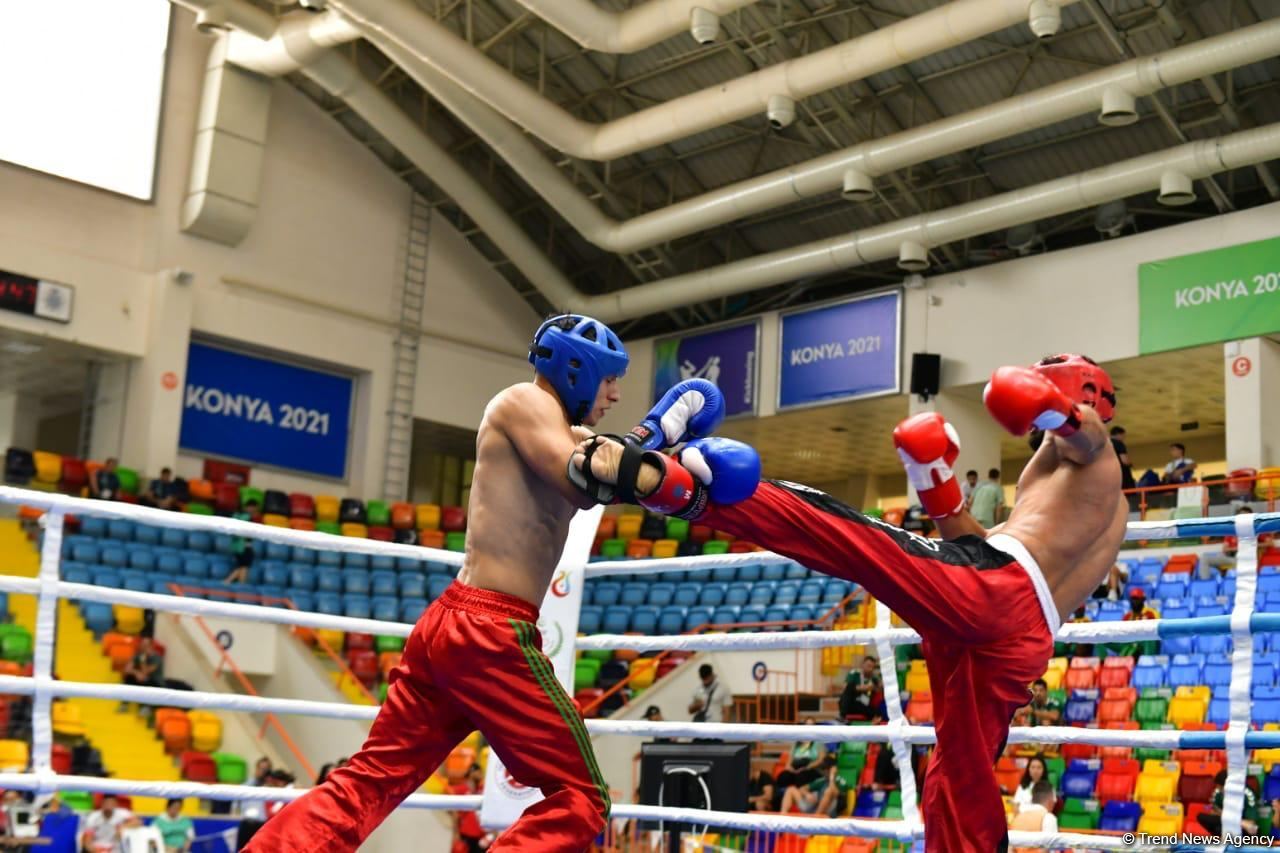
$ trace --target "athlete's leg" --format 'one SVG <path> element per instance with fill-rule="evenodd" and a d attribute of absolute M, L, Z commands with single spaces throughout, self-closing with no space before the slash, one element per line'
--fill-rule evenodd
<path fill-rule="evenodd" d="M 581 853 L 605 827 L 610 805 L 607 786 L 597 766 L 589 737 L 578 710 L 554 676 L 551 663 L 542 652 L 538 630 L 529 622 L 511 618 L 506 625 L 496 624 L 487 641 L 472 648 L 466 666 L 450 671 L 446 678 L 452 696 L 476 724 L 516 781 L 541 790 L 545 799 L 528 807 L 520 818 L 490 847 L 490 851 Z"/>
<path fill-rule="evenodd" d="M 450 636 L 455 614 L 435 605 L 424 614 L 407 642 L 401 666 L 392 672 L 387 697 L 360 751 L 344 766 L 333 771 L 323 783 L 270 819 L 245 849 L 253 853 L 291 853 L 295 851 L 353 851 L 405 797 L 414 792 L 443 761 L 458 741 L 475 729 L 433 679 L 430 658 Z M 453 648 L 451 653 L 465 656 L 465 648 Z"/>
<path fill-rule="evenodd" d="M 886 604 L 919 631 L 945 635 L 954 642 L 974 645 L 997 640 L 1010 632 L 1002 612 L 1015 600 L 1039 611 L 1034 589 L 1023 573 L 990 571 L 1014 564 L 1014 558 L 976 537 L 963 537 L 953 542 L 927 539 L 865 515 L 819 491 L 786 482 L 763 481 L 751 499 L 729 506 L 712 505 L 697 521 L 741 537 L 828 574 L 853 580 Z"/>

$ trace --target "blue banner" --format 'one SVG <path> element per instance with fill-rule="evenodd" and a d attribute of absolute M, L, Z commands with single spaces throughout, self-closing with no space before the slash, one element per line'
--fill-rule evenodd
<path fill-rule="evenodd" d="M 746 323 L 687 336 L 657 341 L 655 345 L 655 374 L 653 399 L 656 403 L 665 392 L 680 381 L 690 378 L 705 378 L 717 385 L 725 396 L 727 416 L 756 412 L 759 321 L 754 320 Z"/>
<path fill-rule="evenodd" d="M 185 450 L 338 478 L 346 477 L 349 434 L 354 379 L 194 342 L 189 347 L 183 414 L 179 445 Z"/>
<path fill-rule="evenodd" d="M 893 291 L 786 314 L 780 320 L 780 363 L 778 407 L 787 408 L 900 392 L 900 348 L 901 292 Z"/>

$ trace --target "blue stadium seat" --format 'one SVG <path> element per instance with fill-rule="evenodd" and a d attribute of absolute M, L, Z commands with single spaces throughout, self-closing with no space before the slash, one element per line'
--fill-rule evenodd
<path fill-rule="evenodd" d="M 91 569 L 87 566 L 82 564 L 70 565 L 64 564 L 61 568 L 61 579 L 68 582 L 75 583 L 89 584 L 93 583 L 93 574 Z"/>
<path fill-rule="evenodd" d="M 1255 660 L 1253 667 L 1252 686 L 1256 687 L 1261 686 L 1270 686 L 1275 683 L 1276 677 L 1276 667 L 1270 663 L 1261 663 Z"/>
<path fill-rule="evenodd" d="M 107 524 L 107 535 L 112 539 L 124 542 L 132 541 L 134 537 L 135 524 L 131 521 L 120 519 L 110 519 Z"/>
<path fill-rule="evenodd" d="M 343 585 L 343 576 L 341 570 L 327 567 L 314 569 L 304 564 L 289 567 L 291 573 L 295 570 L 314 574 L 315 580 L 315 590 L 325 592 L 341 592 Z"/>
<path fill-rule="evenodd" d="M 701 584 L 710 583 L 713 579 L 713 569 L 698 569 L 687 572 L 683 575 L 683 580 L 694 583 Z"/>
<path fill-rule="evenodd" d="M 342 571 L 342 591 L 347 594 L 361 595 L 368 596 L 370 587 L 370 572 L 364 570 L 347 568 Z"/>
<path fill-rule="evenodd" d="M 150 592 L 150 581 L 145 573 L 134 571 L 121 572 L 122 589 L 140 592 Z"/>
<path fill-rule="evenodd" d="M 743 606 L 749 602 L 751 594 L 751 585 L 746 583 L 738 582 L 729 585 L 726 589 L 724 600 L 725 606 Z"/>
<path fill-rule="evenodd" d="M 1087 799 L 1092 798 L 1101 764 L 1097 759 L 1086 760 L 1076 759 L 1071 761 L 1062 776 L 1060 785 L 1063 797 L 1070 797 Z"/>
<path fill-rule="evenodd" d="M 1260 664 L 1270 665 L 1273 669 L 1280 668 L 1280 652 L 1270 651 L 1263 652 L 1255 650 L 1254 655 L 1254 664 L 1255 668 Z"/>
<path fill-rule="evenodd" d="M 737 624 L 740 620 L 740 614 L 741 608 L 737 606 L 722 606 L 716 608 L 711 619 L 712 624 L 723 626 Z"/>
<path fill-rule="evenodd" d="M 122 568 L 128 565 L 128 555 L 125 547 L 114 545 L 107 545 L 100 550 L 99 561 L 103 565 Z"/>
<path fill-rule="evenodd" d="M 1224 724 L 1230 721 L 1230 703 L 1228 698 L 1224 697 L 1220 698 L 1211 698 L 1208 709 L 1206 718 L 1206 722 L 1217 724 Z"/>
<path fill-rule="evenodd" d="M 1120 832 L 1131 832 L 1136 830 L 1142 811 L 1141 805 L 1135 802 L 1118 800 L 1111 800 L 1103 808 L 1099 823 L 1098 829 L 1103 831 Z"/>
<path fill-rule="evenodd" d="M 716 582 L 725 583 L 731 583 L 737 580 L 737 568 L 732 566 L 727 567 L 717 567 L 712 572 L 712 580 Z"/>
<path fill-rule="evenodd" d="M 155 550 L 153 552 L 156 558 L 155 571 L 170 574 L 182 574 L 184 559 L 180 552 Z"/>
<path fill-rule="evenodd" d="M 859 793 L 855 802 L 853 816 L 863 818 L 880 818 L 885 808 L 887 801 L 887 792 L 882 790 L 874 790 L 867 787 Z"/>
<path fill-rule="evenodd" d="M 1193 597 L 1197 598 L 1204 597 L 1215 598 L 1219 595 L 1220 581 L 1216 576 L 1211 578 L 1197 579 L 1192 580 L 1189 586 L 1189 594 Z"/>
<path fill-rule="evenodd" d="M 289 587 L 296 589 L 309 591 L 317 589 L 318 577 L 319 572 L 312 567 L 301 564 L 290 564 L 289 569 Z"/>
<path fill-rule="evenodd" d="M 1184 619 L 1189 618 L 1194 615 L 1192 609 L 1182 600 L 1175 599 L 1165 601 L 1160 610 L 1161 617 L 1165 619 Z"/>
<path fill-rule="evenodd" d="M 285 589 L 275 585 L 266 584 L 262 584 L 257 587 L 257 593 L 265 599 L 272 599 L 266 602 L 267 606 L 280 607 L 285 605 L 279 599 L 289 598 L 290 593 Z"/>
<path fill-rule="evenodd" d="M 66 554 L 76 561 L 89 564 L 97 563 L 99 561 L 101 550 L 100 546 L 95 542 L 89 541 L 83 542 L 76 542 L 70 545 L 66 550 Z"/>
<path fill-rule="evenodd" d="M 762 581 L 752 584 L 750 591 L 749 603 L 754 606 L 767 607 L 772 604 L 777 585 L 773 582 Z"/>
<path fill-rule="evenodd" d="M 447 588 L 452 585 L 453 581 L 451 577 L 443 575 L 429 575 L 427 579 L 427 596 L 429 600 L 433 601 L 440 597 Z"/>
<path fill-rule="evenodd" d="M 399 620 L 399 602 L 395 596 L 375 596 L 371 603 L 371 617 L 376 620 L 393 622 Z"/>
<path fill-rule="evenodd" d="M 643 583 L 627 583 L 622 586 L 621 593 L 619 599 L 620 604 L 630 607 L 634 607 L 644 605 L 647 600 L 649 590 L 647 585 Z"/>
<path fill-rule="evenodd" d="M 816 604 L 822 600 L 825 584 L 823 580 L 806 580 L 801 584 L 798 597 L 798 603 L 803 604 Z"/>
<path fill-rule="evenodd" d="M 1236 590 L 1236 578 L 1232 575 L 1226 575 L 1222 580 L 1221 585 L 1220 596 L 1224 597 L 1229 601 L 1233 601 Z"/>
<path fill-rule="evenodd" d="M 759 564 L 743 564 L 738 567 L 736 577 L 736 581 L 743 582 L 753 583 L 762 579 L 762 566 Z"/>
<path fill-rule="evenodd" d="M 786 565 L 785 580 L 790 580 L 803 581 L 809 578 L 809 573 L 807 569 L 798 563 L 793 562 Z"/>
<path fill-rule="evenodd" d="M 396 572 L 415 572 L 426 573 L 426 562 L 412 557 L 400 556 L 395 559 Z"/>
<path fill-rule="evenodd" d="M 155 594 L 170 595 L 174 594 L 172 589 L 170 589 L 170 580 L 166 578 L 161 578 L 152 576 L 150 580 L 148 591 Z M 184 589 L 184 596 L 188 595 Z"/>
<path fill-rule="evenodd" d="M 1179 654 L 1174 656 L 1168 671 L 1168 685 L 1174 687 L 1188 685 L 1193 686 L 1203 683 L 1201 679 L 1201 661 L 1188 655 Z"/>
<path fill-rule="evenodd" d="M 1200 635 L 1195 638 L 1196 651 L 1202 654 L 1229 654 L 1232 646 L 1231 636 L 1224 634 Z"/>
<path fill-rule="evenodd" d="M 676 587 L 673 602 L 675 606 L 689 607 L 697 605 L 702 590 L 698 584 L 688 583 L 681 583 Z"/>
<path fill-rule="evenodd" d="M 1259 576 L 1257 583 L 1257 589 L 1259 594 L 1265 593 L 1269 595 L 1272 593 L 1280 593 L 1280 574 L 1268 574 Z"/>
<path fill-rule="evenodd" d="M 288 557 L 282 559 L 291 562 L 298 562 L 313 565 L 317 562 L 318 550 L 295 545 L 290 547 L 290 552 Z"/>
<path fill-rule="evenodd" d="M 813 606 L 808 604 L 799 604 L 792 607 L 788 618 L 792 621 L 809 621 L 817 617 Z M 795 626 L 796 631 L 805 626 Z"/>
<path fill-rule="evenodd" d="M 400 598 L 427 598 L 427 576 L 420 573 L 405 573 L 398 575 L 399 594 Z"/>
<path fill-rule="evenodd" d="M 337 567 L 342 565 L 342 555 L 340 552 L 328 550 L 320 550 L 315 552 L 315 557 L 313 561 L 317 566 L 330 566 Z M 306 562 L 304 559 L 297 562 Z"/>
<path fill-rule="evenodd" d="M 765 563 L 761 567 L 761 580 L 774 581 L 780 581 L 784 580 L 787 569 L 787 564 L 776 562 Z"/>
<path fill-rule="evenodd" d="M 643 605 L 632 608 L 628 630 L 646 635 L 654 635 L 658 632 L 659 609 L 651 606 Z"/>
<path fill-rule="evenodd" d="M 428 605 L 427 599 L 419 598 L 401 599 L 401 608 L 400 621 L 411 623 L 416 623 Z"/>
<path fill-rule="evenodd" d="M 670 583 L 658 582 L 650 585 L 648 593 L 648 604 L 652 606 L 656 606 L 660 608 L 670 606 L 674 598 L 675 589 L 675 585 Z"/>
<path fill-rule="evenodd" d="M 368 569 L 371 571 L 383 571 L 394 572 L 396 569 L 396 558 L 392 556 L 383 554 L 375 554 L 370 556 Z"/>
<path fill-rule="evenodd" d="M 114 613 L 111 605 L 97 602 L 85 602 L 82 606 L 82 615 L 87 626 L 96 636 L 100 636 L 114 627 Z"/>
<path fill-rule="evenodd" d="M 1230 660 L 1214 659 L 1207 659 L 1203 669 L 1203 683 L 1211 687 L 1230 684 L 1231 672 L 1232 666 Z"/>
<path fill-rule="evenodd" d="M 187 536 L 186 532 L 180 529 L 166 527 L 161 530 L 160 537 L 160 545 L 167 547 L 178 549 L 185 549 L 187 546 Z"/>
<path fill-rule="evenodd" d="M 398 577 L 395 571 L 371 571 L 370 578 L 369 594 L 374 597 L 385 596 L 393 596 L 397 595 Z"/>
<path fill-rule="evenodd" d="M 764 621 L 765 612 L 765 608 L 753 605 L 748 605 L 742 607 L 739 613 L 739 622 L 744 623 L 759 623 Z M 742 630 L 753 632 L 760 630 L 758 627 L 750 627 Z"/>
<path fill-rule="evenodd" d="M 212 573 L 209 561 L 202 557 L 188 556 L 183 559 L 181 573 L 185 578 L 192 579 L 206 579 L 210 577 Z"/>
<path fill-rule="evenodd" d="M 1099 695 L 1097 689 L 1072 690 L 1063 712 L 1063 721 L 1069 724 L 1093 722 L 1096 716 Z"/>
<path fill-rule="evenodd" d="M 704 585 L 702 589 L 698 602 L 699 605 L 713 608 L 721 606 L 725 602 L 726 588 L 725 584 L 712 582 Z"/>
<path fill-rule="evenodd" d="M 783 606 L 775 605 L 767 608 L 764 613 L 764 621 L 772 623 L 775 622 L 784 622 L 788 620 L 790 615 L 790 606 Z"/>
<path fill-rule="evenodd" d="M 1229 614 L 1231 607 L 1225 600 L 1218 598 L 1206 598 L 1197 598 L 1195 612 L 1198 617 L 1205 617 L 1225 615 Z"/>
<path fill-rule="evenodd" d="M 203 552 L 212 552 L 214 549 L 214 543 L 212 534 L 203 530 L 193 530 L 188 533 L 187 540 L 187 549 Z"/>
<path fill-rule="evenodd" d="M 598 605 L 607 607 L 618 604 L 621 592 L 621 585 L 617 583 L 606 581 L 599 581 L 589 585 L 595 587 L 592 591 L 592 603 Z"/>
<path fill-rule="evenodd" d="M 287 596 L 297 610 L 305 612 L 315 612 L 315 606 L 314 593 L 305 590 L 289 589 Z"/>
<path fill-rule="evenodd" d="M 154 571 L 156 563 L 155 553 L 149 548 L 136 546 L 129 551 L 129 568 L 144 572 L 149 572 Z"/>
<path fill-rule="evenodd" d="M 853 591 L 853 583 L 839 578 L 832 578 L 827 580 L 824 589 L 822 599 L 822 603 L 832 606 L 839 603 Z"/>
<path fill-rule="evenodd" d="M 695 606 L 688 608 L 684 624 L 684 629 L 686 632 L 695 630 L 710 623 L 713 613 L 712 607 Z"/>
<path fill-rule="evenodd" d="M 1188 655 L 1195 653 L 1195 637 L 1186 635 L 1180 635 L 1166 638 L 1160 641 L 1160 645 L 1162 653 L 1169 656 Z"/>
<path fill-rule="evenodd" d="M 370 556 L 368 554 L 355 552 L 344 552 L 342 555 L 342 565 L 346 568 L 350 568 L 369 569 Z"/>
<path fill-rule="evenodd" d="M 798 601 L 800 585 L 798 581 L 785 581 L 778 584 L 774 597 L 774 604 L 790 606 Z"/>
<path fill-rule="evenodd" d="M 160 528 L 151 525 L 143 524 L 136 524 L 134 530 L 134 541 L 140 544 L 149 545 L 160 545 Z"/>
<path fill-rule="evenodd" d="M 359 618 L 366 619 L 371 618 L 372 610 L 371 600 L 367 596 L 359 595 L 346 595 L 342 597 L 343 615 L 353 618 Z"/>
<path fill-rule="evenodd" d="M 293 560 L 292 553 L 295 549 L 289 545 L 273 542 L 265 542 L 262 547 L 262 554 L 266 559 L 278 560 L 288 562 Z M 314 564 L 314 559 L 303 561 L 309 564 Z"/>
<path fill-rule="evenodd" d="M 88 537 L 101 538 L 106 537 L 108 528 L 107 521 L 99 517 L 87 516 L 80 519 L 80 530 L 81 534 Z"/>
<path fill-rule="evenodd" d="M 579 619 L 579 632 L 590 635 L 600 633 L 600 628 L 603 617 L 604 608 L 593 605 L 585 605 L 580 608 Z"/>
<path fill-rule="evenodd" d="M 630 608 L 618 605 L 605 607 L 602 625 L 602 632 L 608 634 L 623 634 L 628 630 L 631 614 Z"/>
<path fill-rule="evenodd" d="M 1181 599 L 1186 596 L 1189 584 L 1183 577 L 1176 575 L 1164 575 L 1156 587 L 1156 597 L 1163 600 L 1176 599 Z"/>
<path fill-rule="evenodd" d="M 328 615 L 342 615 L 343 609 L 341 596 L 335 593 L 329 592 L 317 592 L 314 597 L 315 607 L 315 612 L 322 613 Z"/>
<path fill-rule="evenodd" d="M 290 570 L 285 564 L 276 562 L 269 562 L 262 565 L 262 582 L 266 584 L 283 587 L 288 587 L 290 584 Z"/>
<path fill-rule="evenodd" d="M 672 635 L 682 633 L 684 629 L 685 613 L 685 608 L 676 606 L 668 606 L 660 610 L 658 625 L 658 633 L 662 635 Z"/>
<path fill-rule="evenodd" d="M 669 583 L 674 585 L 686 582 L 689 580 L 686 572 L 674 571 L 664 571 L 657 574 L 657 581 L 664 583 Z"/>
<path fill-rule="evenodd" d="M 1271 613 L 1280 612 L 1280 593 L 1272 593 L 1266 594 L 1259 592 L 1255 600 L 1255 608 L 1260 612 L 1264 612 Z"/>

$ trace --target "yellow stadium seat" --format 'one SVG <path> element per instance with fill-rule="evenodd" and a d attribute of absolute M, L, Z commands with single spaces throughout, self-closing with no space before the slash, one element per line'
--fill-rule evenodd
<path fill-rule="evenodd" d="M 619 516 L 617 520 L 617 537 L 626 540 L 638 539 L 643 521 L 643 515 L 631 513 Z"/>
<path fill-rule="evenodd" d="M 1052 691 L 1062 689 L 1062 685 L 1064 677 L 1064 672 L 1059 670 L 1051 669 L 1046 671 L 1042 677 L 1048 690 Z"/>
<path fill-rule="evenodd" d="M 86 728 L 79 707 L 65 702 L 55 702 L 52 707 L 53 729 L 55 734 L 71 737 L 83 737 L 86 733 Z"/>
<path fill-rule="evenodd" d="M 1207 707 L 1211 698 L 1211 691 L 1209 687 L 1205 685 L 1200 685 L 1192 686 L 1188 685 L 1178 686 L 1175 695 L 1177 697 L 1191 697 L 1203 702 Z"/>
<path fill-rule="evenodd" d="M 344 647 L 345 637 L 344 632 L 334 629 L 319 628 L 314 631 L 317 641 L 323 643 L 336 654 L 341 655 Z"/>
<path fill-rule="evenodd" d="M 645 689 L 652 685 L 656 677 L 656 664 L 654 658 L 639 658 L 633 661 L 630 669 L 631 685 L 638 689 Z"/>
<path fill-rule="evenodd" d="M 62 457 L 57 454 L 36 450 L 33 454 L 36 471 L 35 480 L 46 484 L 55 485 L 61 480 Z"/>
<path fill-rule="evenodd" d="M 1148 759 L 1143 762 L 1142 773 L 1146 775 L 1155 776 L 1163 775 L 1172 777 L 1176 781 L 1180 775 L 1181 769 L 1181 765 L 1175 761 L 1163 761 L 1156 759 Z"/>
<path fill-rule="evenodd" d="M 115 630 L 128 635 L 136 635 L 141 633 L 145 625 L 144 611 L 140 608 L 117 604 L 113 606 L 115 620 Z"/>
<path fill-rule="evenodd" d="M 314 501 L 317 521 L 337 522 L 339 513 L 339 498 L 329 495 L 316 495 Z"/>
<path fill-rule="evenodd" d="M 1183 725 L 1187 723 L 1198 723 L 1203 722 L 1207 709 L 1207 704 L 1195 697 L 1187 696 L 1175 696 L 1169 703 L 1167 713 L 1167 721 L 1177 726 Z"/>
<path fill-rule="evenodd" d="M 906 676 L 905 687 L 906 692 L 913 694 L 919 692 L 929 692 L 931 688 L 927 671 L 922 672 L 918 671 L 909 671 Z"/>
<path fill-rule="evenodd" d="M 804 853 L 838 853 L 843 842 L 843 838 L 832 836 L 812 836 L 808 840 L 804 848 Z M 722 848 L 715 847 L 717 850 Z"/>
<path fill-rule="evenodd" d="M 0 739 L 0 771 L 10 771 L 21 772 L 26 770 L 29 759 L 29 747 L 26 741 Z"/>
<path fill-rule="evenodd" d="M 1182 829 L 1184 816 L 1182 803 L 1169 802 L 1145 805 L 1137 830 L 1141 834 L 1167 836 L 1177 835 Z"/>
<path fill-rule="evenodd" d="M 433 530 L 439 529 L 441 517 L 441 506 L 433 504 L 418 504 L 415 509 L 416 527 L 420 530 L 428 529 Z"/>
<path fill-rule="evenodd" d="M 1144 773 L 1138 776 L 1134 797 L 1136 801 L 1145 805 L 1149 803 L 1168 803 L 1173 801 L 1175 792 L 1176 782 L 1175 777 L 1164 775 L 1151 775 Z"/>
<path fill-rule="evenodd" d="M 671 558 L 677 556 L 679 544 L 678 540 L 668 539 L 660 539 L 654 541 L 651 554 L 652 558 Z"/>
<path fill-rule="evenodd" d="M 222 741 L 222 721 L 217 715 L 210 712 L 193 710 L 188 714 L 191 724 L 192 748 L 197 751 L 211 753 L 219 749 Z"/>
<path fill-rule="evenodd" d="M 286 528 L 290 526 L 289 522 L 289 518 L 283 515 L 269 513 L 262 516 L 262 523 L 270 526 Z"/>
<path fill-rule="evenodd" d="M 1270 772 L 1272 766 L 1280 761 L 1280 748 L 1258 749 L 1253 752 L 1252 762 L 1262 766 L 1264 772 Z"/>
<path fill-rule="evenodd" d="M 368 533 L 368 529 L 366 525 L 357 523 L 343 523 L 341 526 L 341 535 L 348 537 L 363 538 L 367 538 Z"/>

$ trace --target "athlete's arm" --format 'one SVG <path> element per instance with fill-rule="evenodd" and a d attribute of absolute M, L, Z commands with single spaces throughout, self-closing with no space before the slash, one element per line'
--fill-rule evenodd
<path fill-rule="evenodd" d="M 1069 434 L 1065 435 L 1055 431 L 1049 434 L 1054 437 L 1055 447 L 1060 457 L 1080 465 L 1090 464 L 1105 450 L 1111 453 L 1110 440 L 1107 429 L 1096 411 L 1088 406 L 1079 407 L 1080 426 Z"/>
<path fill-rule="evenodd" d="M 595 505 L 564 477 L 564 460 L 574 452 L 575 440 L 558 399 L 531 384 L 512 386 L 491 401 L 485 415 L 486 423 L 502 432 L 516 449 L 524 464 L 544 482 L 552 486 L 569 504 L 584 509 Z"/>

